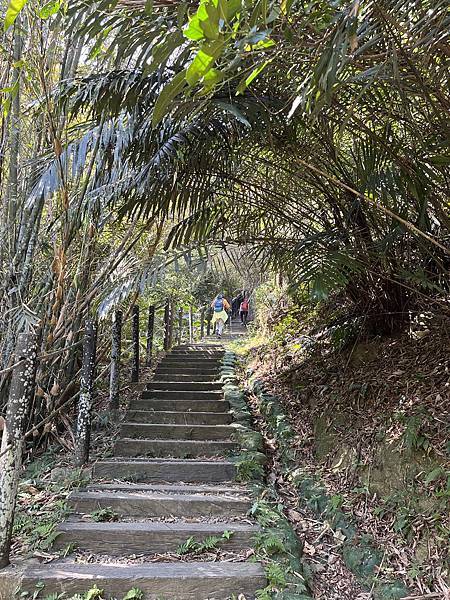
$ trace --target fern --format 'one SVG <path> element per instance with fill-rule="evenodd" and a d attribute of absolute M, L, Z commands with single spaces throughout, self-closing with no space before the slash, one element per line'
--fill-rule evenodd
<path fill-rule="evenodd" d="M 226 529 L 219 538 L 219 536 L 209 536 L 199 543 L 191 536 L 185 542 L 178 546 L 177 553 L 180 555 L 184 555 L 192 553 L 197 553 L 199 554 L 211 551 L 217 548 L 220 544 L 230 540 L 234 533 Z"/>

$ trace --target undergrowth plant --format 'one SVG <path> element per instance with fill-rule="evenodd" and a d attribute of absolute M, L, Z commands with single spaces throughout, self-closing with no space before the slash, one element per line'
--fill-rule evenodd
<path fill-rule="evenodd" d="M 297 466 L 295 448 L 293 444 L 294 434 L 282 405 L 278 398 L 267 392 L 263 382 L 253 379 L 251 383 L 251 389 L 257 398 L 259 410 L 264 417 L 270 434 L 277 442 L 281 464 L 284 475 L 293 487 L 298 491 L 299 499 L 318 515 L 329 523 L 334 530 L 339 530 L 342 540 L 340 548 L 345 564 L 360 580 L 366 586 L 372 589 L 374 596 L 377 600 L 393 600 L 402 598 L 408 595 L 408 591 L 402 582 L 386 580 L 382 582 L 378 572 L 383 560 L 383 552 L 374 545 L 370 536 L 359 534 L 355 526 L 342 509 L 342 499 L 337 495 L 329 496 L 319 478 Z M 265 552 L 277 551 L 278 540 L 270 538 L 264 547 Z M 268 509 L 263 506 L 263 512 Z M 261 510 L 258 506 L 255 510 Z"/>
<path fill-rule="evenodd" d="M 194 553 L 199 554 L 212 551 L 218 548 L 223 543 L 230 540 L 234 533 L 225 529 L 221 536 L 209 536 L 202 541 L 197 541 L 191 536 L 184 542 L 177 547 L 177 554 L 182 556 Z"/>
<path fill-rule="evenodd" d="M 100 508 L 96 510 L 91 512 L 90 515 L 91 519 L 96 522 L 114 522 L 119 520 L 119 515 L 110 507 L 106 507 L 104 508 Z"/>
<path fill-rule="evenodd" d="M 255 499 L 249 514 L 260 524 L 261 531 L 255 536 L 255 559 L 259 560 L 265 565 L 267 581 L 267 586 L 257 592 L 257 599 L 268 600 L 274 598 L 278 600 L 311 600 L 308 590 L 307 569 L 301 558 L 302 548 L 293 530 L 282 512 L 282 507 L 273 488 L 267 487 L 264 483 L 264 467 L 267 460 L 263 450 L 263 436 L 252 428 L 252 416 L 247 403 L 245 392 L 237 385 L 236 368 L 237 359 L 234 353 L 226 352 L 222 372 L 222 378 L 225 382 L 225 398 L 229 401 L 233 415 L 239 426 L 234 437 L 241 444 L 241 453 L 233 458 L 240 481 L 253 482 L 253 491 Z"/>
<path fill-rule="evenodd" d="M 61 469 L 57 476 L 52 476 L 53 469 L 57 463 L 57 455 L 52 448 L 48 452 L 28 466 L 24 478 L 20 483 L 18 500 L 13 530 L 13 534 L 20 543 L 21 554 L 31 554 L 37 551 L 47 551 L 58 537 L 57 526 L 68 514 L 68 508 L 66 500 L 71 491 L 82 486 L 85 482 L 84 474 L 81 469 L 69 470 Z"/>
<path fill-rule="evenodd" d="M 76 594 L 72 596 L 68 597 L 65 593 L 60 594 L 56 593 L 47 596 L 42 600 L 105 600 L 104 590 L 99 589 L 95 584 L 92 588 L 83 594 Z M 138 588 L 131 588 L 120 600 L 143 600 L 144 596 L 143 592 Z M 110 599 L 113 600 L 118 600 L 120 599 Z"/>

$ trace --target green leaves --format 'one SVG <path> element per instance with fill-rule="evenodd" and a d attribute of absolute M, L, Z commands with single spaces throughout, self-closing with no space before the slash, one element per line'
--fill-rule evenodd
<path fill-rule="evenodd" d="M 162 89 L 155 104 L 152 119 L 153 128 L 160 123 L 160 122 L 166 114 L 170 105 L 176 96 L 182 91 L 186 84 L 186 71 L 181 71 Z"/>
<path fill-rule="evenodd" d="M 189 19 L 189 23 L 187 27 L 183 32 L 185 37 L 194 41 L 199 41 L 204 39 L 211 40 L 217 40 L 220 34 L 220 27 L 219 22 L 221 13 L 226 12 L 226 7 L 219 10 L 217 0 L 202 0 L 196 13 Z"/>
<path fill-rule="evenodd" d="M 45 20 L 58 12 L 61 6 L 60 0 L 50 0 L 38 11 L 38 15 L 41 19 Z"/>
<path fill-rule="evenodd" d="M 214 42 L 203 45 L 196 55 L 190 66 L 188 68 L 186 74 L 186 81 L 191 86 L 195 85 L 201 78 L 207 74 L 214 62 L 220 55 L 224 46 L 225 40 L 222 38 Z"/>
<path fill-rule="evenodd" d="M 28 0 L 10 0 L 6 13 L 4 24 L 4 31 L 8 30 L 14 23 L 20 13 L 28 2 Z M 42 6 L 37 12 L 39 18 L 45 20 L 54 15 L 61 9 L 61 0 L 50 0 Z"/>
<path fill-rule="evenodd" d="M 123 600 L 142 600 L 144 596 L 143 592 L 138 588 L 132 588 L 123 598 Z"/>
<path fill-rule="evenodd" d="M 9 5 L 8 5 L 4 22 L 4 31 L 8 30 L 14 23 L 21 11 L 22 11 L 28 0 L 10 0 Z"/>
<path fill-rule="evenodd" d="M 259 66 L 254 68 L 250 75 L 242 79 L 237 88 L 237 94 L 243 93 L 247 88 L 256 78 L 266 67 L 272 61 L 267 59 L 263 64 Z"/>

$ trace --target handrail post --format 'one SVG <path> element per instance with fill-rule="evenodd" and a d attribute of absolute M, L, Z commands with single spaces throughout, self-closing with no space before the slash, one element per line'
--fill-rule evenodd
<path fill-rule="evenodd" d="M 29 333 L 22 333 L 18 335 L 15 352 L 15 360 L 18 364 L 13 371 L 9 394 L 4 431 L 2 439 L 0 465 L 0 568 L 6 567 L 9 563 L 11 541 L 19 480 L 22 468 L 23 454 L 25 444 L 24 433 L 27 418 L 33 395 L 37 361 L 37 354 L 36 335 Z"/>
<path fill-rule="evenodd" d="M 154 324 L 155 318 L 155 306 L 151 305 L 149 308 L 148 315 L 147 335 L 146 352 L 146 365 L 150 367 L 152 355 L 153 349 Z"/>
<path fill-rule="evenodd" d="M 177 337 L 178 345 L 182 345 L 183 335 L 183 309 L 181 306 L 178 311 L 178 335 Z"/>
<path fill-rule="evenodd" d="M 193 339 L 194 335 L 193 334 L 193 310 L 192 305 L 189 305 L 189 343 L 191 343 L 192 344 L 194 340 Z"/>
<path fill-rule="evenodd" d="M 139 381 L 140 354 L 139 325 L 139 305 L 134 305 L 132 309 L 132 362 L 131 377 L 131 381 L 135 383 Z"/>
<path fill-rule="evenodd" d="M 170 302 L 168 299 L 165 304 L 164 311 L 164 349 L 167 353 L 170 348 Z"/>
<path fill-rule="evenodd" d="M 112 325 L 112 336 L 111 357 L 110 380 L 110 388 L 109 403 L 111 411 L 117 411 L 119 407 L 120 371 L 121 350 L 122 328 L 122 323 L 123 315 L 122 311 L 118 310 L 114 313 Z"/>
<path fill-rule="evenodd" d="M 168 339 L 169 346 L 169 350 L 172 348 L 173 344 L 174 318 L 174 311 L 175 313 L 173 302 L 169 300 L 169 341 Z"/>
<path fill-rule="evenodd" d="M 200 340 L 203 340 L 204 336 L 205 329 L 204 325 L 205 315 L 205 308 L 202 308 L 200 312 Z"/>
<path fill-rule="evenodd" d="M 96 326 L 93 320 L 89 318 L 86 322 L 84 334 L 83 347 L 83 353 L 80 386 L 80 395 L 78 407 L 77 426 L 76 437 L 75 458 L 76 466 L 80 467 L 87 463 L 89 459 L 90 436 L 91 430 L 91 422 L 93 383 L 95 362 L 96 346 L 95 342 L 96 338 Z"/>

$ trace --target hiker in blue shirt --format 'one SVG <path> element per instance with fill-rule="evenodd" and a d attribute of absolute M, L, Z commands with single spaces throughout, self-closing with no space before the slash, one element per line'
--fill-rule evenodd
<path fill-rule="evenodd" d="M 231 308 L 229 303 L 223 296 L 220 292 L 216 297 L 211 304 L 213 311 L 212 324 L 217 334 L 217 337 L 220 339 L 222 335 L 224 325 L 228 319 L 228 312 Z"/>

